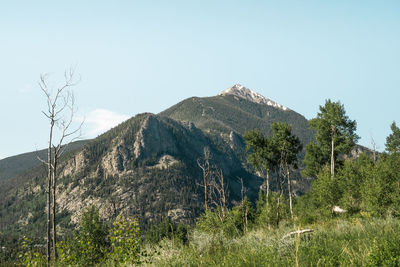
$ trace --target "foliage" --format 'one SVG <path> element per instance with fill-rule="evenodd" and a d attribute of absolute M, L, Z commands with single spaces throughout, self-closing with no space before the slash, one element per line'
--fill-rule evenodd
<path fill-rule="evenodd" d="M 183 244 L 186 244 L 188 241 L 188 226 L 184 224 L 180 223 L 177 224 L 170 221 L 169 217 L 165 217 L 157 226 L 153 224 L 149 230 L 146 234 L 146 241 L 153 244 L 158 243 L 165 238 L 170 239 L 177 240 Z"/>
<path fill-rule="evenodd" d="M 119 217 L 113 222 L 113 226 L 109 229 L 109 237 L 111 246 L 110 251 L 108 257 L 114 261 L 118 263 L 130 262 L 135 263 L 139 263 L 140 243 L 140 232 L 139 225 L 137 220 L 132 218 L 125 218 Z"/>
<path fill-rule="evenodd" d="M 320 215 L 330 215 L 332 207 L 337 204 L 341 196 L 340 188 L 338 186 L 338 179 L 332 179 L 331 176 L 329 167 L 325 165 L 325 167 L 319 174 L 317 178 L 313 181 L 312 186 L 311 193 L 313 197 L 313 200 L 317 203 L 318 211 L 321 211 Z"/>
<path fill-rule="evenodd" d="M 268 173 L 271 170 L 276 166 L 276 162 L 277 160 L 275 148 L 270 137 L 265 137 L 257 130 L 252 130 L 248 131 L 244 134 L 244 138 L 246 142 L 246 148 L 248 152 L 248 161 L 252 164 L 255 169 L 260 169 Z"/>
<path fill-rule="evenodd" d="M 21 264 L 28 267 L 45 266 L 46 264 L 46 260 L 45 256 L 41 254 L 38 250 L 33 247 L 33 245 L 32 240 L 27 237 L 24 237 L 21 245 L 22 251 L 19 255 L 20 261 Z"/>
<path fill-rule="evenodd" d="M 246 146 L 249 153 L 248 158 L 249 162 L 256 168 L 261 168 L 267 175 L 266 179 L 267 183 L 267 188 L 266 205 L 268 208 L 268 213 L 266 221 L 270 223 L 271 219 L 272 207 L 276 207 L 272 203 L 270 207 L 268 207 L 270 186 L 269 185 L 269 174 L 272 169 L 278 178 L 277 183 L 277 190 L 279 193 L 276 200 L 277 202 L 275 213 L 276 213 L 276 224 L 279 225 L 281 214 L 281 197 L 284 191 L 283 185 L 287 183 L 287 193 L 289 197 L 289 204 L 291 215 L 292 213 L 292 198 L 290 174 L 292 169 L 297 169 L 298 154 L 302 149 L 302 145 L 299 138 L 292 134 L 292 127 L 285 123 L 279 122 L 275 122 L 271 124 L 272 130 L 272 137 L 268 137 L 264 138 L 257 130 L 250 131 L 245 133 Z"/>
<path fill-rule="evenodd" d="M 297 163 L 298 158 L 297 157 L 302 148 L 302 145 L 299 138 L 292 134 L 292 127 L 286 123 L 274 122 L 272 125 L 273 134 L 272 138 L 272 142 L 276 148 L 276 150 L 279 156 L 274 156 L 278 159 L 278 163 L 281 164 L 291 166 L 291 164 L 294 168 L 298 168 Z"/>
<path fill-rule="evenodd" d="M 184 247 L 176 247 L 165 244 L 160 252 L 160 256 L 153 258 L 155 266 L 297 266 L 347 266 L 398 266 L 400 259 L 400 254 L 398 250 L 400 239 L 398 233 L 400 229 L 400 221 L 396 219 L 372 219 L 362 220 L 358 219 L 342 220 L 334 220 L 327 223 L 321 223 L 308 226 L 314 229 L 313 233 L 304 234 L 299 237 L 293 236 L 285 237 L 288 232 L 299 229 L 298 226 L 289 226 L 281 225 L 279 229 L 256 228 L 242 236 L 234 238 L 219 238 L 217 242 L 208 235 L 194 231 L 189 245 Z"/>
<path fill-rule="evenodd" d="M 142 252 L 141 247 L 141 239 L 139 225 L 137 220 L 132 218 L 125 218 L 119 217 L 113 221 L 112 226 L 109 226 L 101 220 L 97 207 L 92 207 L 83 214 L 79 231 L 70 238 L 68 238 L 58 244 L 59 263 L 63 265 L 79 265 L 77 266 L 87 265 L 92 266 L 98 264 L 103 264 L 107 265 L 112 264 L 117 265 L 127 263 L 141 263 Z"/>
<path fill-rule="evenodd" d="M 386 151 L 389 153 L 400 153 L 400 128 L 398 127 L 397 126 L 395 122 L 394 121 L 391 125 L 391 127 L 392 133 L 386 138 L 386 142 L 385 147 L 386 145 Z"/>
<path fill-rule="evenodd" d="M 256 213 L 257 215 L 255 219 L 255 225 L 257 226 L 270 228 L 276 226 L 277 216 L 277 208 L 278 210 L 277 201 L 280 193 L 272 192 L 268 195 L 268 202 L 267 200 L 267 196 L 264 192 L 260 191 L 259 195 L 259 199 L 257 201 L 257 209 Z M 287 209 L 286 199 L 283 197 L 279 200 L 281 201 L 280 208 L 280 219 L 284 219 L 284 220 L 289 218 L 289 212 Z"/>
<path fill-rule="evenodd" d="M 62 242 L 59 247 L 59 253 L 60 263 L 68 264 L 93 265 L 102 261 L 110 245 L 108 234 L 109 230 L 105 223 L 101 220 L 98 209 L 94 206 L 91 206 L 82 216 L 79 232 L 74 235 L 70 240 Z"/>
<path fill-rule="evenodd" d="M 225 217 L 220 216 L 221 213 L 217 209 L 213 211 L 207 210 L 201 215 L 196 224 L 196 229 L 200 231 L 214 235 L 221 235 L 225 237 L 235 237 L 243 235 L 248 229 L 250 229 L 255 221 L 256 217 L 255 211 L 248 199 L 244 198 L 243 202 L 240 204 L 235 206 L 232 210 L 228 211 Z"/>
<path fill-rule="evenodd" d="M 315 118 L 310 121 L 310 126 L 316 130 L 315 141 L 306 147 L 306 157 L 304 161 L 306 168 L 304 175 L 316 177 L 321 167 L 330 161 L 331 165 L 331 175 L 334 175 L 334 167 L 339 160 L 339 155 L 348 154 L 354 146 L 359 138 L 355 132 L 356 130 L 356 122 L 349 119 L 346 113 L 343 105 L 339 102 L 333 102 L 329 99 L 326 101 L 324 106 L 320 106 L 320 111 Z"/>
<path fill-rule="evenodd" d="M 393 216 L 400 217 L 400 155 L 396 153 L 391 155 L 386 154 L 382 154 L 376 163 L 367 154 L 361 154 L 358 159 L 353 160 L 349 159 L 344 161 L 344 165 L 339 171 L 334 179 L 330 176 L 330 172 L 327 166 L 321 171 L 317 178 L 313 182 L 311 191 L 306 200 L 308 204 L 304 205 L 299 213 L 304 214 L 311 209 L 317 214 L 322 217 L 329 218 L 332 214 L 332 207 L 338 205 L 347 211 L 349 215 L 359 214 L 366 216 L 380 217 Z"/>

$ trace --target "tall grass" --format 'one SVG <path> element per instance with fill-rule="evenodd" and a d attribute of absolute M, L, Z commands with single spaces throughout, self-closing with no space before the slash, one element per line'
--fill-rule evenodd
<path fill-rule="evenodd" d="M 153 254 L 150 265 L 157 266 L 297 266 L 346 266 L 400 266 L 400 221 L 396 219 L 361 219 L 357 218 L 348 220 L 340 219 L 307 226 L 307 228 L 313 228 L 314 232 L 301 235 L 300 238 L 296 235 L 284 238 L 287 233 L 299 229 L 299 226 L 282 225 L 279 229 L 257 228 L 238 238 L 228 238 L 221 234 L 211 235 L 195 230 L 191 234 L 189 244 L 185 246 L 169 240 L 163 240 L 156 249 L 158 253 Z"/>

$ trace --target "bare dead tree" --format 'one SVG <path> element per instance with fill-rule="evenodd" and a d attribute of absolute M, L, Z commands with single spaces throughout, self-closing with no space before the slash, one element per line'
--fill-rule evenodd
<path fill-rule="evenodd" d="M 289 205 L 291 217 L 293 219 L 292 196 L 291 184 L 290 173 L 290 168 L 286 161 L 285 165 L 287 181 L 288 191 L 289 201 Z"/>
<path fill-rule="evenodd" d="M 371 133 L 371 142 L 373 154 L 373 160 L 375 164 L 376 161 L 377 156 L 376 158 L 376 152 L 377 148 L 376 143 Z"/>
<path fill-rule="evenodd" d="M 203 159 L 198 159 L 197 162 L 198 166 L 202 169 L 203 176 L 203 180 L 204 194 L 204 204 L 205 210 L 208 210 L 208 195 L 207 197 L 208 190 L 208 186 L 212 170 L 211 167 L 210 161 L 211 157 L 210 150 L 208 147 L 205 147 L 203 151 Z"/>
<path fill-rule="evenodd" d="M 51 244 L 53 249 L 53 258 L 57 258 L 56 246 L 57 242 L 56 221 L 56 197 L 57 175 L 57 167 L 59 159 L 69 144 L 80 137 L 80 130 L 83 122 L 73 130 L 72 126 L 76 112 L 74 96 L 70 88 L 76 85 L 80 79 L 75 82 L 74 75 L 74 68 L 64 73 L 65 82 L 55 90 L 51 89 L 47 82 L 48 78 L 46 74 L 40 76 L 39 85 L 46 97 L 47 105 L 47 110 L 42 112 L 48 119 L 50 124 L 49 133 L 48 146 L 47 161 L 40 159 L 47 167 L 48 184 L 47 189 L 47 262 L 49 266 L 51 256 Z M 55 126 L 58 129 L 59 139 L 55 142 L 54 137 Z M 51 227 L 53 231 L 51 236 Z"/>
<path fill-rule="evenodd" d="M 282 160 L 282 152 L 281 155 L 281 160 L 279 166 L 279 172 L 277 176 L 277 183 L 279 191 L 279 193 L 277 199 L 276 219 L 276 223 L 277 227 L 279 226 L 280 218 L 280 208 L 282 193 L 283 195 L 284 177 L 282 180 L 282 178 L 284 171 Z"/>
<path fill-rule="evenodd" d="M 241 204 L 243 215 L 243 221 L 245 228 L 244 227 L 245 232 L 247 232 L 248 226 L 248 208 L 244 200 L 245 200 L 245 196 L 247 192 L 247 190 L 244 185 L 243 180 L 242 178 L 239 178 L 241 185 Z"/>
<path fill-rule="evenodd" d="M 214 166 L 213 165 L 213 170 L 211 173 L 210 180 L 208 188 L 209 188 L 209 200 L 210 204 L 211 204 L 218 208 L 218 215 L 221 221 L 224 221 L 227 213 L 227 194 L 226 187 L 222 170 L 218 169 Z"/>

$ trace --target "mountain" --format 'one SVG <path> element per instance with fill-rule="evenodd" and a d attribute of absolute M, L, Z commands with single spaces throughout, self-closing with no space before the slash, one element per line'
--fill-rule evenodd
<path fill-rule="evenodd" d="M 229 88 L 218 95 L 213 97 L 206 97 L 202 98 L 194 97 L 185 100 L 160 113 L 161 116 L 165 116 L 180 121 L 191 121 L 199 128 L 207 132 L 213 132 L 221 134 L 229 134 L 232 132 L 242 136 L 246 130 L 258 129 L 268 135 L 272 133 L 271 127 L 272 122 L 280 121 L 292 125 L 294 134 L 298 136 L 304 144 L 308 143 L 313 137 L 313 133 L 309 128 L 308 122 L 305 117 L 277 103 L 258 94 L 243 86 L 237 84 Z"/>
<path fill-rule="evenodd" d="M 140 114 L 126 121 L 76 150 L 63 158 L 59 165 L 58 194 L 59 225 L 63 232 L 71 228 L 78 222 L 81 212 L 92 205 L 97 205 L 103 218 L 112 218 L 120 214 L 138 217 L 143 229 L 167 216 L 176 222 L 192 223 L 202 213 L 203 205 L 202 173 L 197 161 L 203 159 L 203 153 L 206 148 L 210 151 L 212 163 L 223 172 L 227 185 L 230 205 L 241 200 L 241 178 L 246 189 L 246 194 L 251 200 L 255 199 L 262 182 L 247 161 L 244 141 L 242 136 L 245 131 L 257 128 L 266 134 L 271 134 L 271 123 L 277 121 L 287 122 L 293 126 L 293 131 L 305 145 L 313 138 L 313 132 L 309 128 L 307 120 L 301 115 L 240 85 L 234 85 L 216 96 L 203 98 L 193 97 L 183 101 L 158 114 Z M 12 179 L 6 180 L 5 185 L 14 182 L 15 187 L 3 186 L 0 190 L 3 197 L 0 201 L 0 233 L 27 233 L 31 236 L 43 236 L 43 224 L 45 220 L 45 181 L 46 173 L 43 167 L 37 167 L 26 173 L 23 173 Z M 307 189 L 308 181 L 295 176 L 294 189 L 298 195 Z"/>

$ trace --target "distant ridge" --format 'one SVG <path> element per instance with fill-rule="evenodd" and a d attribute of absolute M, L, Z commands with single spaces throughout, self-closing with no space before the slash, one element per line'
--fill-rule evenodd
<path fill-rule="evenodd" d="M 2 181 L 10 179 L 42 164 L 38 159 L 38 157 L 43 159 L 47 159 L 47 149 L 43 149 L 37 151 L 25 153 L 5 158 L 0 160 L 0 181 Z M 71 143 L 68 147 L 65 152 L 73 151 L 79 149 L 89 142 L 89 140 L 82 140 Z"/>

